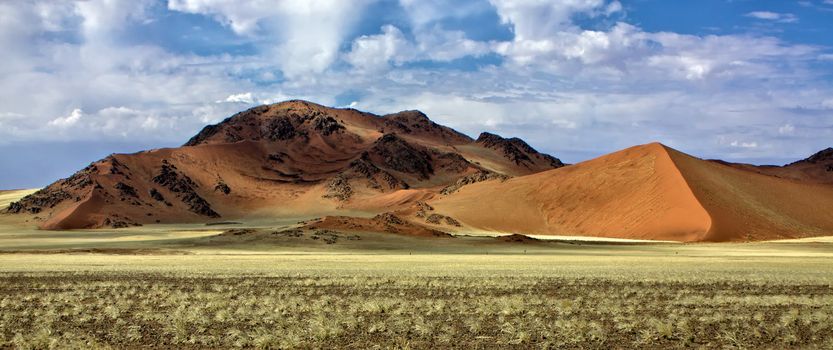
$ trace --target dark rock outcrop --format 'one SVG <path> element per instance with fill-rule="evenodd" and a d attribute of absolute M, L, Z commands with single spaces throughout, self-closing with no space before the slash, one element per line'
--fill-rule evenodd
<path fill-rule="evenodd" d="M 539 152 L 522 140 L 518 138 L 511 138 L 507 139 L 500 136 L 486 132 L 481 133 L 476 142 L 485 147 L 501 151 L 506 158 L 518 165 L 530 166 L 534 161 L 532 157 L 541 158 L 549 166 L 553 168 L 564 166 L 563 162 L 556 158 Z"/>
<path fill-rule="evenodd" d="M 424 218 L 428 215 L 427 212 L 432 211 L 435 209 L 430 205 L 422 201 L 417 201 L 415 205 L 417 210 L 415 214 L 417 216 L 415 217 Z"/>
<path fill-rule="evenodd" d="M 437 225 L 440 225 L 444 223 L 451 226 L 460 227 L 462 226 L 460 222 L 455 219 L 451 217 L 439 214 L 431 214 L 426 218 L 426 222 Z"/>
<path fill-rule="evenodd" d="M 441 190 L 441 194 L 446 195 L 450 194 L 455 192 L 464 186 L 475 183 L 494 179 L 502 181 L 509 179 L 509 176 L 504 175 L 489 171 L 483 170 L 474 174 L 468 175 L 457 180 L 454 184 L 447 186 Z"/>
<path fill-rule="evenodd" d="M 200 215 L 215 218 L 221 216 L 213 210 L 207 201 L 197 194 L 195 189 L 199 186 L 189 177 L 178 172 L 176 166 L 164 160 L 163 164 L 158 175 L 153 178 L 152 181 L 164 187 L 177 195 L 180 200 L 188 206 L 189 210 Z"/>
<path fill-rule="evenodd" d="M 204 199 L 194 192 L 188 192 L 183 195 L 180 199 L 188 206 L 190 211 L 200 215 L 212 218 L 217 218 L 221 216 L 212 209 L 209 203 Z"/>
<path fill-rule="evenodd" d="M 431 155 L 429 151 L 421 147 L 413 145 L 394 134 L 386 134 L 378 140 L 376 142 L 369 152 L 371 156 L 378 156 L 381 160 L 382 165 L 390 169 L 404 173 L 417 175 L 420 179 L 428 179 L 434 172 Z"/>
<path fill-rule="evenodd" d="M 291 139 L 297 135 L 295 127 L 288 117 L 282 117 L 280 118 L 276 118 L 269 121 L 266 127 L 262 132 L 264 137 L 272 141 L 285 140 Z"/>
<path fill-rule="evenodd" d="M 384 124 L 382 131 L 386 133 L 416 134 L 423 135 L 431 135 L 433 138 L 452 143 L 467 143 L 472 141 L 471 138 L 450 128 L 438 124 L 430 120 L 423 112 L 415 110 L 409 110 L 383 116 Z"/>
<path fill-rule="evenodd" d="M 59 188 L 54 188 L 51 186 L 24 197 L 19 201 L 10 203 L 10 204 L 7 210 L 11 213 L 20 213 L 27 212 L 32 214 L 36 214 L 47 208 L 53 208 L 62 202 L 73 197 L 70 194 Z"/>
<path fill-rule="evenodd" d="M 331 198 L 336 199 L 340 201 L 345 201 L 349 200 L 353 193 L 352 188 L 347 178 L 340 174 L 330 180 L 327 185 L 327 192 L 322 196 L 325 198 Z"/>
<path fill-rule="evenodd" d="M 164 202 L 167 206 L 171 206 L 171 204 L 165 200 L 164 196 L 157 190 L 157 189 L 153 188 L 149 190 L 149 194 L 151 198 L 155 200 L 160 202 Z"/>
<path fill-rule="evenodd" d="M 328 116 L 316 116 L 312 121 L 312 125 L 314 130 L 319 131 L 323 135 L 328 136 L 332 134 L 345 129 L 345 127 L 332 117 Z"/>
<path fill-rule="evenodd" d="M 221 180 L 219 180 L 214 189 L 216 193 L 217 192 L 223 193 L 224 195 L 228 195 L 231 193 L 231 189 L 226 183 Z"/>
<path fill-rule="evenodd" d="M 103 226 L 114 228 L 116 229 L 120 228 L 124 228 L 134 226 L 142 226 L 141 224 L 137 223 L 129 218 L 121 216 L 117 214 L 113 214 L 103 220 Z"/>
<path fill-rule="evenodd" d="M 365 152 L 360 158 L 353 161 L 349 164 L 348 171 L 358 175 L 358 177 L 366 179 L 369 187 L 377 190 L 408 189 L 409 185 L 405 182 L 399 179 L 388 172 L 381 169 L 374 165 L 369 158 L 369 154 Z"/>
<path fill-rule="evenodd" d="M 118 190 L 121 197 L 126 197 L 139 198 L 138 194 L 135 189 L 135 188 L 122 182 L 118 182 L 115 186 L 115 189 Z"/>
<path fill-rule="evenodd" d="M 443 153 L 437 157 L 438 167 L 449 172 L 454 173 L 460 173 L 473 166 L 466 158 L 461 155 L 457 153 Z"/>
<path fill-rule="evenodd" d="M 388 225 L 404 225 L 405 221 L 394 214 L 390 213 L 382 213 L 374 216 L 372 220 Z"/>

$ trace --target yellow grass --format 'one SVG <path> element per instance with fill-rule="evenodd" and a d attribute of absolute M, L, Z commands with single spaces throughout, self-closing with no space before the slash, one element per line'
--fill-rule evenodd
<path fill-rule="evenodd" d="M 759 348 L 828 348 L 833 345 L 833 267 L 830 257 L 748 256 L 738 249 L 727 255 L 714 246 L 690 251 L 684 256 L 660 249 L 649 254 L 623 253 L 618 247 L 553 251 L 547 254 L 433 254 L 369 253 L 347 254 L 342 251 L 308 253 L 217 250 L 197 250 L 194 255 L 41 254 L 0 254 L 0 347 L 34 348 L 63 347 L 86 348 L 186 347 L 209 348 L 438 348 Z"/>

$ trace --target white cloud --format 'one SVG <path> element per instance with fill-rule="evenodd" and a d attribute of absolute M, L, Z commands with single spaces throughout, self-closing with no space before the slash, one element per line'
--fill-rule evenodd
<path fill-rule="evenodd" d="M 49 122 L 49 125 L 63 128 L 72 126 L 79 122 L 79 121 L 83 115 L 83 111 L 80 109 L 74 109 L 68 116 L 62 117 L 57 118 Z"/>
<path fill-rule="evenodd" d="M 225 0 L 168 0 L 168 9 L 176 11 L 212 15 L 219 21 L 239 34 L 253 35 L 259 29 L 259 22 L 267 18 L 278 14 L 277 7 L 272 4 L 265 2 L 241 2 Z"/>
<path fill-rule="evenodd" d="M 490 9 L 485 2 L 461 2 L 445 0 L 400 0 L 399 4 L 405 10 L 411 25 L 412 40 L 408 39 L 400 29 L 390 24 L 382 25 L 380 34 L 364 35 L 355 39 L 351 46 L 351 50 L 345 56 L 345 60 L 355 67 L 367 72 L 388 69 L 390 65 L 399 66 L 407 62 L 425 60 L 445 62 L 469 56 L 478 56 L 492 52 L 489 43 L 469 39 L 464 32 L 457 30 L 446 30 L 437 22 L 446 18 L 460 18 Z"/>
<path fill-rule="evenodd" d="M 413 58 L 415 54 L 415 49 L 398 28 L 392 25 L 386 25 L 381 28 L 382 34 L 361 36 L 353 41 L 351 50 L 346 56 L 346 60 L 355 67 L 367 70 L 376 70 L 387 68 L 389 63 L 393 63 L 399 65 Z"/>
<path fill-rule="evenodd" d="M 747 17 L 755 18 L 761 20 L 765 20 L 777 22 L 782 23 L 794 23 L 798 21 L 798 17 L 796 15 L 789 13 L 779 13 L 767 11 L 753 11 L 744 15 Z"/>
<path fill-rule="evenodd" d="M 491 51 L 489 45 L 483 42 L 468 39 L 462 31 L 452 31 L 444 30 L 438 27 L 432 28 L 415 33 L 421 58 L 437 61 L 449 61 L 468 56 L 479 56 Z"/>
<path fill-rule="evenodd" d="M 82 18 L 82 27 L 87 40 L 100 40 L 104 37 L 112 35 L 114 30 L 117 30 L 122 27 L 127 23 L 133 21 L 140 21 L 146 19 L 146 8 L 151 5 L 151 0 L 91 0 L 76 2 L 74 12 Z"/>
<path fill-rule="evenodd" d="M 353 41 L 351 49 L 345 56 L 345 60 L 355 67 L 365 71 L 376 71 L 389 68 L 391 62 L 395 67 L 407 62 L 422 60 L 445 62 L 468 56 L 479 56 L 491 52 L 489 44 L 468 39 L 462 31 L 448 31 L 437 27 L 423 28 L 415 34 L 416 39 L 414 43 L 407 39 L 400 29 L 392 25 L 386 25 L 381 28 L 382 34 L 360 36 Z"/>
<path fill-rule="evenodd" d="M 576 28 L 572 20 L 573 16 L 580 13 L 595 15 L 602 11 L 607 9 L 605 0 L 568 0 L 560 1 L 538 0 L 490 0 L 497 10 L 502 22 L 513 26 L 515 35 L 515 41 L 531 40 L 536 41 L 546 40 L 556 33 L 572 28 Z"/>
<path fill-rule="evenodd" d="M 147 116 L 141 124 L 141 128 L 147 130 L 153 130 L 158 128 L 160 124 L 160 123 L 159 119 L 153 116 Z"/>
<path fill-rule="evenodd" d="M 223 102 L 234 103 L 253 104 L 255 101 L 251 92 L 245 92 L 247 93 L 230 94 L 225 100 L 221 101 L 216 101 L 220 103 Z"/>

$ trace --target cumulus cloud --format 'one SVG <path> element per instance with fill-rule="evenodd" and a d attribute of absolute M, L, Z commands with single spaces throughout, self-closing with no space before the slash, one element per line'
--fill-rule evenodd
<path fill-rule="evenodd" d="M 420 61 L 429 61 L 446 62 L 469 56 L 477 57 L 491 52 L 490 43 L 469 39 L 463 31 L 446 29 L 439 23 L 446 18 L 460 18 L 485 11 L 490 10 L 488 3 L 476 1 L 462 3 L 458 1 L 440 0 L 400 0 L 399 4 L 405 10 L 413 39 L 409 39 L 398 27 L 388 24 L 382 26 L 379 34 L 360 36 L 352 41 L 351 50 L 345 56 L 345 60 L 355 67 L 365 71 L 378 71 L 409 62 Z"/>
<path fill-rule="evenodd" d="M 463 32 L 445 30 L 438 27 L 423 28 L 414 33 L 415 41 L 408 40 L 400 29 L 392 25 L 383 25 L 380 34 L 362 36 L 354 40 L 350 51 L 345 56 L 346 61 L 355 67 L 368 71 L 376 71 L 388 68 L 392 65 L 399 66 L 407 62 L 420 61 L 427 61 L 446 62 L 469 56 L 477 57 L 492 52 L 488 43 L 468 39 Z"/>
<path fill-rule="evenodd" d="M 399 65 L 406 61 L 411 60 L 415 55 L 415 49 L 411 43 L 407 40 L 401 30 L 392 25 L 384 25 L 381 29 L 382 33 L 373 35 L 365 35 L 358 38 L 353 41 L 351 50 L 346 56 L 346 60 L 355 67 L 367 70 L 379 70 L 388 67 L 389 63 Z"/>
<path fill-rule="evenodd" d="M 68 116 L 56 118 L 49 122 L 49 125 L 60 127 L 67 127 L 75 125 L 80 120 L 83 115 L 83 111 L 80 109 L 74 109 Z"/>
<path fill-rule="evenodd" d="M 251 104 L 255 102 L 255 101 L 251 92 L 247 92 L 245 93 L 241 93 L 229 95 L 226 99 L 222 101 L 217 101 L 219 102 L 238 103 Z"/>

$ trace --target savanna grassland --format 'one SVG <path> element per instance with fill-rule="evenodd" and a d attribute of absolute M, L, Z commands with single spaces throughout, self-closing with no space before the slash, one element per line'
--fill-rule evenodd
<path fill-rule="evenodd" d="M 48 254 L 0 253 L 0 348 L 356 348 L 778 348 L 833 348 L 833 267 L 825 243 L 807 243 L 806 256 L 799 256 L 805 243 L 787 244 L 712 246 L 693 245 L 623 246 L 552 245 L 547 251 L 492 247 L 490 253 L 436 254 L 428 252 L 319 252 L 196 250 L 186 253 L 103 254 L 93 253 Z"/>

